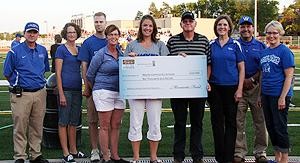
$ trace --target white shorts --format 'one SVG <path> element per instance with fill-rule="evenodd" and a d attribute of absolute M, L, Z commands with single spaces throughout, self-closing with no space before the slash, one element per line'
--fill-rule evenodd
<path fill-rule="evenodd" d="M 119 92 L 111 91 L 102 89 L 100 90 L 96 90 L 92 92 L 93 98 L 95 105 L 97 111 L 102 112 L 111 111 L 115 109 L 125 109 L 126 106 L 125 99 L 121 99 L 119 96 Z"/>

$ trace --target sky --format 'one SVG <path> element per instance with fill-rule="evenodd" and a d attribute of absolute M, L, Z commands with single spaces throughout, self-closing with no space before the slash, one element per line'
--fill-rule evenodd
<path fill-rule="evenodd" d="M 26 23 L 30 21 L 37 22 L 40 26 L 40 33 L 45 33 L 54 26 L 58 29 L 61 29 L 65 24 L 71 20 L 72 15 L 82 14 L 89 15 L 93 15 L 93 13 L 100 11 L 104 12 L 107 16 L 107 20 L 133 20 L 136 15 L 137 11 L 139 10 L 146 14 L 151 3 L 151 1 L 155 3 L 157 8 L 161 7 L 162 2 L 166 2 L 171 6 L 180 4 L 181 3 L 195 2 L 198 0 L 6 0 L 1 2 L 0 19 L 1 23 L 0 28 L 0 32 L 7 32 L 12 33 L 18 31 L 23 31 Z M 287 7 L 295 1 L 293 0 L 278 0 L 280 4 L 279 7 L 282 8 L 285 6 Z"/>

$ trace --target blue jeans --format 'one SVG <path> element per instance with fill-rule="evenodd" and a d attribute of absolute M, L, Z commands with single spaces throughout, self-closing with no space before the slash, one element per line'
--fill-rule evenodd
<path fill-rule="evenodd" d="M 63 107 L 61 105 L 58 105 L 58 107 L 59 113 L 58 111 L 59 117 L 58 124 L 61 126 L 65 126 L 69 125 L 74 126 L 78 126 L 81 122 L 81 114 L 82 96 L 82 92 L 80 91 L 64 91 L 65 99 L 66 97 L 67 106 Z M 58 97 L 58 102 L 59 100 L 59 95 Z M 57 103 L 59 104 L 59 102 Z"/>
<path fill-rule="evenodd" d="M 262 105 L 264 113 L 266 124 L 267 129 L 274 149 L 276 151 L 287 153 L 289 150 L 289 141 L 287 124 L 288 112 L 291 97 L 286 97 L 286 108 L 282 110 L 278 110 L 278 102 L 279 96 L 274 96 L 266 95 L 262 94 Z"/>

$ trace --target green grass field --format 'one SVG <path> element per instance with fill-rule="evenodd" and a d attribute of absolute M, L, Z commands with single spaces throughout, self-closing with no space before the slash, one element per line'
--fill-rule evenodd
<path fill-rule="evenodd" d="M 163 112 L 161 119 L 161 128 L 163 137 L 160 143 L 159 152 L 158 151 L 160 157 L 168 157 L 172 156 L 173 130 L 172 128 L 168 128 L 167 126 L 173 125 L 173 114 L 170 112 Z M 1 144 L 0 148 L 1 152 L 0 156 L 0 160 L 12 159 L 13 152 L 12 131 L 12 127 L 6 129 L 0 130 L 0 144 Z M 131 145 L 127 138 L 127 136 L 129 125 L 129 113 L 125 113 L 121 130 L 120 139 L 120 143 L 119 147 L 120 155 L 124 157 L 132 157 Z M 203 123 L 204 124 L 203 131 L 203 142 L 204 152 L 206 156 L 212 156 L 214 148 L 213 147 L 212 133 L 210 123 L 210 112 L 206 110 Z M 289 127 L 289 131 L 291 146 L 291 150 L 290 155 L 300 155 L 300 145 L 299 127 Z M 247 139 L 249 150 L 248 154 L 251 155 L 253 147 L 253 131 L 251 121 L 251 116 L 248 112 L 247 119 Z M 82 137 L 81 135 L 82 144 L 79 149 L 87 153 L 90 151 L 89 147 L 89 143 L 88 134 L 87 130 L 82 130 Z M 48 158 L 60 158 L 62 154 L 61 149 L 47 149 L 43 148 L 44 155 Z M 143 135 L 144 139 L 142 142 L 141 151 L 141 156 L 145 157 L 149 156 L 148 144 L 145 138 L 146 136 L 146 130 L 147 126 L 144 125 Z M 289 111 L 289 123 L 298 124 L 300 123 L 300 111 Z M 3 126 L 12 124 L 11 115 L 0 115 L 0 121 L 1 127 Z M 85 113 L 83 116 L 83 125 L 87 126 L 86 122 L 87 122 Z M 270 145 L 268 148 L 268 155 L 272 155 L 272 148 Z M 186 152 L 188 155 L 188 145 L 186 148 Z M 187 144 L 189 144 L 189 139 L 187 139 Z M 189 127 L 186 132 L 189 133 Z"/>
<path fill-rule="evenodd" d="M 173 114 L 170 112 L 163 112 L 161 119 L 161 128 L 163 137 L 160 143 L 159 150 L 159 157 L 172 157 L 173 129 L 166 127 L 174 124 Z M 4 129 L 0 129 L 0 160 L 12 159 L 13 154 L 12 129 L 13 128 L 9 127 Z M 206 110 L 203 123 L 203 141 L 204 153 L 206 156 L 210 156 L 214 155 L 213 150 L 214 150 L 213 145 L 212 134 L 210 120 L 210 112 Z M 132 157 L 132 152 L 130 143 L 127 138 L 127 136 L 129 125 L 129 113 L 127 112 L 124 116 L 121 130 L 120 139 L 120 143 L 119 147 L 120 155 L 124 157 Z M 291 148 L 290 155 L 300 155 L 300 142 L 299 127 L 289 127 L 290 140 L 291 144 Z M 252 155 L 253 145 L 253 130 L 251 120 L 251 115 L 249 112 L 247 115 L 247 141 L 249 150 L 248 155 Z M 90 151 L 88 133 L 86 129 L 83 129 L 81 139 L 83 144 L 78 148 L 89 155 Z M 0 111 L 5 111 L 10 110 L 9 97 L 9 93 L 0 93 Z M 47 149 L 43 148 L 43 153 L 46 158 L 61 158 L 62 153 L 61 149 Z M 143 134 L 144 140 L 142 141 L 141 154 L 142 157 L 146 157 L 149 156 L 148 144 L 145 138 L 146 137 L 147 127 L 148 126 L 144 125 L 143 130 Z M 300 124 L 300 111 L 292 110 L 289 113 L 289 124 Z M 12 124 L 11 114 L 0 114 L 0 128 L 7 126 Z M 300 107 L 300 91 L 295 91 L 294 93 L 293 103 Z M 300 67 L 300 52 L 295 52 L 295 59 L 297 67 Z M 0 80 L 4 80 L 2 73 L 3 64 L 2 63 L 3 59 L 0 58 Z M 164 100 L 163 105 L 164 108 L 170 108 L 169 100 Z M 83 118 L 82 120 L 83 126 L 87 126 L 86 114 L 83 114 Z M 271 143 L 269 143 L 270 145 L 268 148 L 268 155 L 273 155 Z M 7 87 L 0 87 L 0 91 L 7 91 Z M 186 150 L 187 156 L 189 154 L 187 145 Z M 85 101 L 83 101 L 83 109 L 85 109 Z M 296 70 L 296 73 L 300 73 L 300 70 Z M 187 133 L 189 133 L 189 128 L 187 128 Z M 187 139 L 187 144 L 189 144 L 189 139 Z M 0 54 L 0 56 L 4 56 L 4 54 Z M 48 72 L 47 76 L 50 74 Z"/>

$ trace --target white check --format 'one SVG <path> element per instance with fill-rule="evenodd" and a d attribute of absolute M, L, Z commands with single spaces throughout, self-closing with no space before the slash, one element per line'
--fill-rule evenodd
<path fill-rule="evenodd" d="M 157 56 L 135 57 L 120 57 L 119 66 L 120 73 L 119 77 L 120 85 L 120 97 L 127 99 L 142 99 L 165 98 L 186 98 L 207 97 L 207 60 L 205 55 L 197 55 L 193 56 L 184 57 L 180 56 Z"/>

